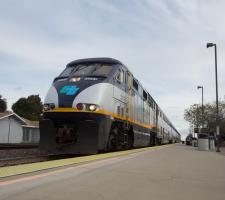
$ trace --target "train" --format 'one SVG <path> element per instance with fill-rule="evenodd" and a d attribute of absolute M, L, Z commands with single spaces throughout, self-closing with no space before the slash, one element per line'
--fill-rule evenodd
<path fill-rule="evenodd" d="M 111 58 L 87 58 L 73 61 L 67 64 L 65 69 L 54 80 L 48 91 L 44 101 L 42 118 L 40 120 L 40 142 L 39 147 L 43 150 L 50 152 L 70 154 L 95 154 L 99 152 L 104 152 L 128 149 L 180 142 L 180 134 L 169 120 L 157 103 L 126 66 L 118 60 Z"/>

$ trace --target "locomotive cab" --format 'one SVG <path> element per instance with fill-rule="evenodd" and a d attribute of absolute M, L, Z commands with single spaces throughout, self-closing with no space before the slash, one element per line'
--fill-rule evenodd
<path fill-rule="evenodd" d="M 58 152 L 69 153 L 85 153 L 83 154 L 97 153 L 97 151 L 106 149 L 108 136 L 104 131 L 109 132 L 112 121 L 112 117 L 110 117 L 109 112 L 111 108 L 113 93 L 113 85 L 121 64 L 114 60 L 94 59 L 89 59 L 85 60 L 79 60 L 69 63 L 60 75 L 54 79 L 53 83 L 46 96 L 44 103 L 44 109 L 43 118 L 40 122 L 40 148 L 47 150 L 54 150 Z"/>

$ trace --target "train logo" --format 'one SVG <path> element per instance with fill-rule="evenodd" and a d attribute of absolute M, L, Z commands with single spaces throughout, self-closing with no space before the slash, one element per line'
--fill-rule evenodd
<path fill-rule="evenodd" d="M 80 88 L 75 87 L 77 86 L 72 85 L 74 86 L 70 86 L 66 85 L 62 87 L 60 91 L 60 94 L 73 95 L 75 95 L 79 89 Z"/>

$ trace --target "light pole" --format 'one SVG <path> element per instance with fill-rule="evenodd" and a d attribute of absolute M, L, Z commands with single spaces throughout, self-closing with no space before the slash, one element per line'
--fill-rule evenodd
<path fill-rule="evenodd" d="M 214 45 L 215 53 L 215 73 L 216 89 L 216 108 L 217 112 L 216 117 L 216 126 L 217 142 L 217 152 L 220 152 L 219 145 L 219 133 L 220 135 L 219 131 L 220 133 L 219 127 L 220 129 L 218 120 L 219 116 L 218 100 L 218 85 L 217 70 L 217 47 L 215 43 L 207 43 L 206 47 L 208 47 L 206 48 L 213 47 Z"/>
<path fill-rule="evenodd" d="M 204 128 L 204 124 L 203 119 L 204 111 L 203 98 L 203 86 L 198 86 L 197 89 L 202 89 L 202 120 L 201 118 L 202 122 L 202 128 Z"/>
<path fill-rule="evenodd" d="M 195 106 L 196 111 L 195 116 L 196 125 L 197 127 L 196 126 L 197 130 L 195 128 L 194 131 L 194 139 L 195 137 L 195 131 L 197 135 L 198 133 L 199 135 L 199 129 L 198 122 L 199 118 L 198 113 L 198 104 L 194 104 Z"/>

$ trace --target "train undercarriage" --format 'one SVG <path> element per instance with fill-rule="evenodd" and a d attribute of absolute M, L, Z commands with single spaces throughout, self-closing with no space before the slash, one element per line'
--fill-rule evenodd
<path fill-rule="evenodd" d="M 135 132 L 132 125 L 128 124 L 123 121 L 115 120 L 108 116 L 98 114 L 86 113 L 58 113 L 50 112 L 45 114 L 44 118 L 40 122 L 40 148 L 49 152 L 50 153 L 75 154 L 95 154 L 99 152 L 106 152 L 120 150 L 130 149 L 139 146 L 135 142 Z M 153 146 L 157 144 L 156 134 L 152 132 L 148 142 L 141 146 Z"/>

